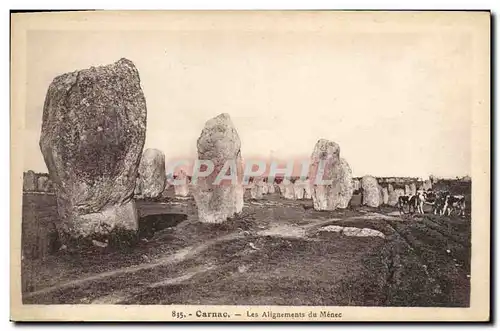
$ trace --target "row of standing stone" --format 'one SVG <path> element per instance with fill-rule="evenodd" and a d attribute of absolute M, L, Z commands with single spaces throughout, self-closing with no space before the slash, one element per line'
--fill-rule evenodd
<path fill-rule="evenodd" d="M 165 157 L 161 151 L 154 149 L 143 150 L 146 136 L 147 109 L 138 70 L 130 60 L 121 59 L 115 63 L 64 74 L 55 78 L 48 89 L 43 111 L 40 147 L 54 187 L 60 220 L 58 227 L 60 233 L 71 238 L 85 237 L 97 234 L 109 234 L 117 229 L 138 231 L 138 215 L 133 194 L 151 198 L 165 192 L 167 181 L 165 170 Z M 243 173 L 241 141 L 229 115 L 224 113 L 207 121 L 197 141 L 198 159 L 212 161 L 215 170 L 207 177 L 199 178 L 196 185 L 175 187 L 181 195 L 187 195 L 189 189 L 197 205 L 199 222 L 220 223 L 242 211 L 243 205 L 244 188 L 242 184 Z M 309 188 L 300 181 L 291 187 L 284 185 L 279 189 L 285 198 L 312 197 L 315 210 L 333 210 L 347 207 L 354 191 L 354 184 L 350 167 L 346 160 L 340 157 L 340 146 L 334 142 L 320 138 L 315 145 L 311 156 L 310 181 L 314 177 L 322 160 L 328 162 L 322 177 L 333 182 L 328 185 L 313 185 Z M 238 185 L 214 185 L 213 181 L 228 159 L 235 162 Z M 369 202 L 375 199 L 372 187 L 376 187 L 378 200 L 378 183 L 363 179 L 362 186 Z"/>

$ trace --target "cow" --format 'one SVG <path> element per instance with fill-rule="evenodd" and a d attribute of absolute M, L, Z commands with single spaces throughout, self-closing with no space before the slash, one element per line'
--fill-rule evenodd
<path fill-rule="evenodd" d="M 414 208 L 418 209 L 417 210 L 417 213 L 422 214 L 424 213 L 424 204 L 426 201 L 426 193 L 423 191 L 418 191 L 417 194 L 416 194 L 412 197 L 414 201 L 413 202 Z"/>
<path fill-rule="evenodd" d="M 442 214 L 447 214 L 447 216 L 450 216 L 453 210 L 457 210 L 459 211 L 459 215 L 463 217 L 465 216 L 465 206 L 466 208 L 465 200 L 465 196 L 461 195 L 452 195 L 448 194 L 446 197 L 444 205 L 442 210 Z"/>
<path fill-rule="evenodd" d="M 404 195 L 399 197 L 398 198 L 398 205 L 400 212 L 400 214 L 404 214 L 404 207 L 407 206 L 408 208 L 408 213 L 412 214 L 416 212 L 414 211 L 418 211 L 418 199 L 417 195 Z"/>
<path fill-rule="evenodd" d="M 447 196 L 449 196 L 450 195 L 448 191 L 439 192 L 435 192 L 430 189 L 422 192 L 424 203 L 427 204 L 432 205 L 432 211 L 434 215 L 443 215 L 443 208 L 444 208 Z"/>

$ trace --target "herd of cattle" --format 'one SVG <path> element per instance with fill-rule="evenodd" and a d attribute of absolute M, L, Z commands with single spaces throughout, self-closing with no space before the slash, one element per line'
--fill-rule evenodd
<path fill-rule="evenodd" d="M 426 191 L 422 190 L 417 191 L 415 195 L 406 195 L 398 197 L 398 207 L 401 214 L 405 214 L 404 208 L 407 207 L 409 213 L 417 213 L 424 214 L 424 204 L 431 205 L 433 214 L 438 215 L 446 215 L 450 216 L 452 212 L 457 211 L 460 216 L 464 217 L 466 207 L 465 196 L 461 195 L 453 195 L 446 191 L 434 191 L 430 189 Z"/>

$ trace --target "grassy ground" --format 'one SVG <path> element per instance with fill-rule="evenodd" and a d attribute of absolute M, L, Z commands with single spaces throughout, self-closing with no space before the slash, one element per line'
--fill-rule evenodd
<path fill-rule="evenodd" d="M 259 201 L 246 201 L 242 214 L 224 224 L 210 225 L 196 222 L 195 209 L 191 199 L 165 203 L 138 201 L 141 220 L 141 237 L 135 246 L 125 250 L 95 247 L 79 253 L 56 251 L 50 255 L 50 244 L 40 239 L 57 216 L 53 197 L 40 195 L 25 195 L 23 214 L 23 246 L 26 254 L 22 264 L 24 303 L 51 304 L 99 303 L 106 304 L 211 304 L 288 305 L 421 306 L 468 306 L 470 282 L 470 218 L 423 215 L 400 215 L 395 209 L 390 207 L 373 208 L 363 207 L 331 212 L 320 212 L 312 210 L 312 201 L 285 201 L 277 195 L 269 195 Z M 320 231 L 326 225 L 334 225 L 376 229 L 386 237 L 350 237 L 340 233 Z M 48 247 L 42 255 L 40 247 Z"/>

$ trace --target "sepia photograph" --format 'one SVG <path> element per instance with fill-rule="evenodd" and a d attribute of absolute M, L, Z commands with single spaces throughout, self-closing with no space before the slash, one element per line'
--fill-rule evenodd
<path fill-rule="evenodd" d="M 11 319 L 17 321 L 123 320 L 200 321 L 486 321 L 490 313 L 490 11 L 84 11 L 11 14 L 11 170 Z"/>

